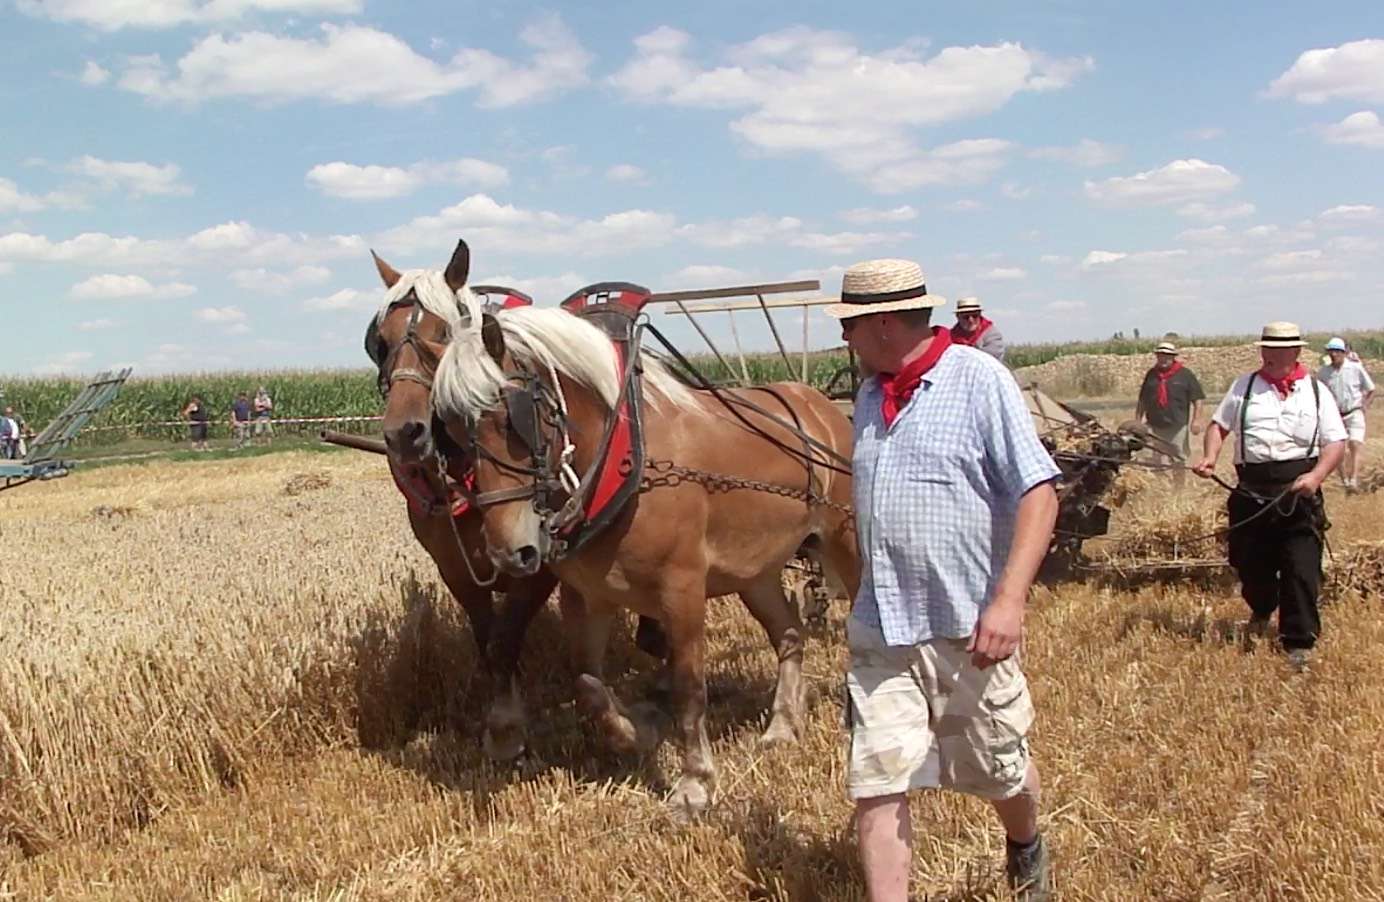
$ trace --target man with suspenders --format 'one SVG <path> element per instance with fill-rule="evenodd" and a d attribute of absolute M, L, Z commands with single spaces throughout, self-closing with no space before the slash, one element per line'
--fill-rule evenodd
<path fill-rule="evenodd" d="M 1204 479 L 1212 476 L 1226 435 L 1237 434 L 1236 471 L 1239 483 L 1228 499 L 1229 561 L 1240 577 L 1243 597 L 1251 609 L 1250 632 L 1263 634 L 1277 609 L 1279 639 L 1294 668 L 1305 669 L 1321 629 L 1318 609 L 1325 516 L 1320 487 L 1343 457 L 1347 434 L 1335 401 L 1297 359 L 1304 344 L 1297 324 L 1277 322 L 1265 325 L 1259 344 L 1263 368 L 1236 379 L 1215 413 L 1205 435 L 1203 457 L 1192 470 Z"/>

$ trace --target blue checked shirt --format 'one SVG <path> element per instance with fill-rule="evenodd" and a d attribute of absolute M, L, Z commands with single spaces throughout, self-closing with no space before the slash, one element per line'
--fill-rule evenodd
<path fill-rule="evenodd" d="M 853 498 L 864 572 L 852 615 L 867 626 L 879 627 L 888 645 L 910 645 L 936 638 L 969 637 L 999 580 L 1012 542 L 1019 500 L 1029 489 L 1059 476 L 1059 470 L 1038 440 L 1033 421 L 1014 378 L 1003 365 L 986 354 L 966 346 L 952 346 L 942 356 L 887 430 L 880 410 L 882 393 L 876 377 L 865 381 L 854 407 Z"/>

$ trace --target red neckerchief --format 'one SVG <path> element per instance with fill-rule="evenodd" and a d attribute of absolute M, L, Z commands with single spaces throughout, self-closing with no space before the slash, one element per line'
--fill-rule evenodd
<path fill-rule="evenodd" d="M 950 329 L 950 336 L 952 343 L 975 347 L 986 331 L 993 326 L 993 322 L 982 316 L 976 329 L 970 332 L 962 331 L 959 323 Z"/>
<path fill-rule="evenodd" d="M 1266 370 L 1261 368 L 1257 374 L 1261 379 L 1272 386 L 1278 393 L 1281 398 L 1285 400 L 1290 396 L 1296 382 L 1307 377 L 1307 370 L 1300 361 L 1291 372 L 1282 378 L 1276 378 L 1269 375 Z"/>
<path fill-rule="evenodd" d="M 933 336 L 927 349 L 921 356 L 906 364 L 897 374 L 880 374 L 879 381 L 882 391 L 882 414 L 887 428 L 891 425 L 918 387 L 924 375 L 933 368 L 942 355 L 952 344 L 950 331 L 942 327 L 933 327 Z"/>
<path fill-rule="evenodd" d="M 1180 360 L 1175 360 L 1166 370 L 1159 370 L 1155 368 L 1155 374 L 1159 381 L 1156 403 L 1161 408 L 1168 408 L 1169 402 L 1168 381 L 1184 367 Z"/>

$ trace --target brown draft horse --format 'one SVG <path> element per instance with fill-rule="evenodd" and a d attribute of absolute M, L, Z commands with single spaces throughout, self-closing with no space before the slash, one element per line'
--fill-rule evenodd
<path fill-rule="evenodd" d="M 649 723 L 637 723 L 602 681 L 604 650 L 613 616 L 621 606 L 660 621 L 671 649 L 672 702 L 683 755 L 681 776 L 669 799 L 676 812 L 702 812 L 711 802 L 716 777 L 705 728 L 704 640 L 707 598 L 737 592 L 762 626 L 779 657 L 778 679 L 765 741 L 793 741 L 801 722 L 805 701 L 802 678 L 803 636 L 797 610 L 786 600 L 781 580 L 786 563 L 805 546 L 853 596 L 861 573 L 850 505 L 850 476 L 818 462 L 806 464 L 803 439 L 782 425 L 790 418 L 818 442 L 848 459 L 853 439 L 849 421 L 826 397 L 804 384 L 784 383 L 738 393 L 780 413 L 782 420 L 744 409 L 738 417 L 708 393 L 693 391 L 672 377 L 650 354 L 642 356 L 647 460 L 684 469 L 681 479 L 668 479 L 669 470 L 648 469 L 649 481 L 608 528 L 568 555 L 555 554 L 545 502 L 561 489 L 540 483 L 542 474 L 559 470 L 561 450 L 575 444 L 570 473 L 588 473 L 620 390 L 616 352 L 604 331 L 561 309 L 522 308 L 491 315 L 473 311 L 469 326 L 455 336 L 438 368 L 432 402 L 450 437 L 474 456 L 483 532 L 494 562 L 511 574 L 531 574 L 546 561 L 582 598 L 562 594 L 564 618 L 578 671 L 577 698 L 610 743 L 621 752 L 650 748 L 658 739 Z M 758 482 L 756 487 L 724 481 L 721 477 Z"/>
<path fill-rule="evenodd" d="M 449 337 L 459 328 L 465 305 L 457 294 L 471 295 L 465 284 L 469 262 L 463 245 L 445 273 L 398 272 L 372 253 L 377 269 L 389 292 L 366 332 L 366 350 L 379 369 L 379 388 L 386 402 L 382 426 L 391 466 L 401 488 L 409 497 L 409 523 L 416 538 L 434 560 L 444 582 L 467 614 L 480 655 L 491 703 L 482 740 L 487 754 L 500 761 L 518 756 L 524 748 L 524 717 L 517 679 L 518 663 L 526 627 L 551 594 L 557 579 L 548 568 L 518 577 L 496 572 L 487 554 L 478 511 L 473 507 L 454 521 L 452 502 L 435 450 L 430 395 L 435 370 Z M 451 460 L 453 480 L 462 481 L 464 460 Z M 496 614 L 493 592 L 504 592 L 503 608 Z"/>

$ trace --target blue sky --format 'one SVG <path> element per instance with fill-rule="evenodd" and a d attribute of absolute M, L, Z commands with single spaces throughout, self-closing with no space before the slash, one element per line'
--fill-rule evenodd
<path fill-rule="evenodd" d="M 664 290 L 816 276 L 830 293 L 849 263 L 882 255 L 916 258 L 944 297 L 977 294 L 1012 342 L 1103 337 L 1116 331 L 1245 332 L 1282 317 L 1322 330 L 1378 326 L 1384 318 L 1384 4 L 1033 3 L 752 3 L 549 5 L 353 0 L 0 0 L 0 117 L 0 373 L 86 372 L 122 363 L 146 372 L 365 364 L 359 339 L 382 294 L 367 252 L 372 247 L 398 268 L 441 267 L 459 237 L 472 245 L 474 280 L 508 280 L 551 305 L 585 282 L 621 278 Z M 839 333 L 818 314 L 811 319 L 815 346 L 838 344 Z M 767 333 L 744 318 L 741 337 L 766 347 Z"/>

